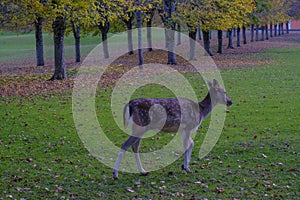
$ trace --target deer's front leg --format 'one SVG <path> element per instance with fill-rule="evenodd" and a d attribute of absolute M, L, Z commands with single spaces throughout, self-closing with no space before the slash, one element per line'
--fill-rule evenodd
<path fill-rule="evenodd" d="M 139 170 L 142 175 L 147 175 L 150 173 L 148 172 L 147 171 L 143 169 L 141 162 L 139 153 L 138 150 L 139 152 L 139 147 L 141 139 L 139 139 L 136 143 L 132 145 L 133 152 L 134 152 L 137 164 Z"/>

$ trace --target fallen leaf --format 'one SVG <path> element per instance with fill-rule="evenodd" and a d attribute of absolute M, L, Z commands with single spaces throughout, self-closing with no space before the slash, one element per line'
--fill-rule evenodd
<path fill-rule="evenodd" d="M 263 158 L 266 158 L 269 157 L 264 154 L 261 154 Z"/>
<path fill-rule="evenodd" d="M 134 193 L 135 191 L 130 187 L 128 187 L 125 189 L 129 192 Z"/>
<path fill-rule="evenodd" d="M 217 187 L 216 190 L 218 193 L 225 193 L 226 192 L 225 188 L 221 187 Z"/>

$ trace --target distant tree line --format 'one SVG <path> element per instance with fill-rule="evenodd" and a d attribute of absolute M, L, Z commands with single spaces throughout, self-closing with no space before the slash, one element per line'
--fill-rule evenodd
<path fill-rule="evenodd" d="M 176 55 L 172 53 L 175 47 L 175 37 L 174 30 L 180 31 L 182 27 L 186 27 L 190 37 L 194 39 L 190 41 L 190 59 L 195 59 L 195 39 L 203 39 L 205 49 L 208 55 L 213 55 L 210 45 L 210 34 L 212 30 L 217 30 L 218 40 L 218 53 L 223 53 L 223 37 L 224 29 L 227 33 L 228 40 L 228 48 L 233 48 L 233 34 L 237 35 L 237 46 L 247 43 L 246 32 L 247 28 L 251 30 L 250 42 L 264 40 L 279 35 L 284 34 L 284 27 L 291 18 L 300 18 L 299 13 L 300 3 L 296 0 L 191 0 L 187 1 L 183 0 L 121 0 L 88 0 L 84 1 L 70 0 L 61 1 L 55 0 L 0 0 L 0 30 L 9 31 L 31 30 L 35 32 L 36 48 L 36 62 L 37 66 L 44 66 L 43 43 L 43 31 L 49 32 L 53 32 L 54 40 L 54 54 L 55 72 L 50 80 L 59 80 L 67 78 L 64 50 L 64 37 L 68 34 L 73 34 L 75 43 L 75 58 L 76 62 L 80 62 L 80 40 L 81 36 L 92 32 L 96 35 L 100 33 L 103 46 L 104 58 L 109 58 L 109 51 L 107 41 L 107 35 L 112 25 L 115 31 L 120 31 L 126 29 L 128 34 L 128 55 L 133 54 L 132 28 L 147 26 L 147 37 L 148 51 L 152 51 L 151 29 L 154 16 L 158 15 L 163 25 L 166 29 L 165 34 L 166 42 L 166 46 L 168 50 L 168 64 L 176 64 Z M 139 64 L 143 66 L 142 40 L 141 31 L 138 32 L 139 56 Z M 180 43 L 180 34 L 178 37 L 178 43 Z M 260 40 L 259 38 L 259 28 L 261 35 Z M 288 34 L 288 25 L 286 30 Z M 119 23 L 122 21 L 123 25 Z"/>

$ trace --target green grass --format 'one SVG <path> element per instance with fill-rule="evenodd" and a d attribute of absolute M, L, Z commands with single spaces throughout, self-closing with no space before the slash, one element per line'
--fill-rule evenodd
<path fill-rule="evenodd" d="M 33 33 L 19 34 L 11 32 L 0 33 L 0 62 L 21 62 L 27 59 L 35 58 L 35 34 Z M 87 36 L 82 36 L 80 42 L 81 56 L 87 56 L 95 47 L 101 43 L 101 36 L 99 35 L 94 36 L 90 35 L 85 35 Z M 54 52 L 53 33 L 43 33 L 44 51 L 44 59 L 54 59 Z M 74 58 L 75 55 L 74 38 L 72 34 L 67 35 L 69 36 L 65 36 L 65 56 L 68 60 L 68 58 Z M 153 41 L 158 39 L 162 42 L 162 36 L 160 31 L 153 31 L 152 36 Z M 110 44 L 115 43 L 125 42 L 126 34 L 122 37 L 117 39 L 110 40 Z M 133 41 L 136 41 L 137 34 L 133 31 Z M 109 33 L 108 37 L 114 36 L 114 33 Z M 126 45 L 126 43 L 123 44 Z"/>
<path fill-rule="evenodd" d="M 156 171 L 145 177 L 138 174 L 120 173 L 120 179 L 116 181 L 112 180 L 111 169 L 107 167 L 90 155 L 84 147 L 75 130 L 72 115 L 71 100 L 71 91 L 60 94 L 47 94 L 25 98 L 17 97 L 2 98 L 0 102 L 0 157 L 1 161 L 0 170 L 1 175 L 0 198 L 51 199 L 132 199 L 136 198 L 149 199 L 218 199 L 271 199 L 275 198 L 294 199 L 299 198 L 300 142 L 299 132 L 300 128 L 299 120 L 300 116 L 299 92 L 300 87 L 299 48 L 292 49 L 278 49 L 270 50 L 264 54 L 274 60 L 273 64 L 269 66 L 257 66 L 253 68 L 235 69 L 222 69 L 222 75 L 228 94 L 232 99 L 234 104 L 227 115 L 224 130 L 217 144 L 209 155 L 203 159 L 198 159 L 198 152 L 209 122 L 205 121 L 197 133 L 192 158 L 192 174 L 184 174 L 180 169 L 182 158 L 166 168 Z M 118 146 L 128 137 L 116 128 L 109 108 L 111 89 L 99 89 L 96 101 L 97 105 L 96 110 L 100 120 L 105 120 L 103 127 L 109 136 Z M 146 96 L 173 96 L 164 87 L 153 85 L 139 89 L 133 97 Z M 145 139 L 141 145 L 141 151 L 147 151 L 151 149 L 158 149 L 172 138 L 169 134 L 165 135 L 159 134 L 160 140 Z M 199 90 L 198 96 L 204 97 L 206 90 L 203 86 L 199 85 L 199 78 L 192 74 L 186 74 L 194 87 Z M 127 188 L 131 188 L 135 192 L 130 192 Z"/>
<path fill-rule="evenodd" d="M 29 58 L 35 58 L 35 37 L 34 33 L 24 34 L 20 34 L 4 33 L 0 35 L 0 47 L 1 45 L 0 54 L 0 62 L 12 62 L 18 61 L 20 62 Z M 83 56 L 87 55 L 96 45 L 100 43 L 101 39 L 98 35 L 94 37 L 89 36 L 81 38 L 81 52 Z M 53 34 L 47 33 L 43 33 L 44 49 L 44 53 L 45 59 L 49 59 L 54 57 L 53 54 L 54 50 L 53 45 Z M 75 54 L 74 41 L 73 35 L 71 34 L 65 37 L 65 48 L 66 58 L 73 58 Z"/>

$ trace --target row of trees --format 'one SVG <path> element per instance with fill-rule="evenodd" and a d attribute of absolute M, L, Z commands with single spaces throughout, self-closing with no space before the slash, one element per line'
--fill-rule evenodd
<path fill-rule="evenodd" d="M 229 38 L 229 48 L 232 48 L 232 28 L 237 29 L 238 39 L 241 29 L 245 44 L 246 36 L 245 31 L 250 25 L 252 32 L 251 40 L 253 40 L 254 34 L 254 25 L 261 25 L 261 29 L 264 34 L 269 24 L 282 27 L 296 12 L 292 13 L 292 5 L 298 5 L 298 1 L 294 0 L 193 0 L 186 1 L 184 0 L 124 0 L 119 1 L 113 0 L 89 0 L 85 1 L 69 0 L 62 1 L 58 0 L 0 0 L 1 9 L 0 14 L 1 29 L 10 30 L 31 29 L 35 31 L 36 43 L 36 61 L 38 66 L 44 66 L 43 45 L 42 31 L 53 32 L 54 40 L 55 72 L 51 80 L 66 79 L 66 67 L 64 57 L 64 35 L 72 33 L 75 39 L 76 61 L 80 62 L 80 37 L 91 32 L 100 33 L 103 42 L 104 58 L 109 57 L 108 45 L 106 40 L 111 24 L 117 24 L 121 20 L 128 31 L 128 53 L 133 55 L 132 32 L 134 18 L 137 22 L 137 27 L 142 27 L 145 23 L 147 27 L 148 51 L 152 51 L 151 38 L 151 29 L 153 17 L 157 12 L 165 28 L 166 44 L 168 51 L 168 64 L 176 64 L 176 55 L 172 53 L 175 47 L 174 42 L 174 31 L 177 27 L 179 31 L 183 25 L 187 27 L 191 38 L 196 39 L 197 30 L 202 30 L 204 46 L 208 54 L 212 55 L 210 47 L 210 39 L 209 34 L 210 30 L 218 30 L 218 52 L 223 53 L 222 37 L 222 30 L 227 30 Z M 190 58 L 194 59 L 194 40 L 190 40 Z M 139 64 L 143 65 L 143 57 L 142 50 L 139 48 Z M 139 32 L 139 46 L 141 46 L 141 32 Z M 116 26 L 121 29 L 124 27 Z"/>

